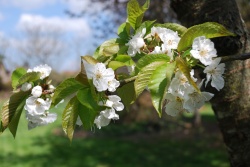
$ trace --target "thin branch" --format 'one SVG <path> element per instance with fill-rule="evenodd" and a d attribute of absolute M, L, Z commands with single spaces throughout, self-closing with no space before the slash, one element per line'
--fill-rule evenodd
<path fill-rule="evenodd" d="M 237 60 L 243 60 L 250 59 L 250 53 L 244 53 L 240 55 L 235 55 L 220 57 L 222 58 L 221 62 L 223 62 L 223 63 Z"/>
<path fill-rule="evenodd" d="M 121 87 L 128 83 L 135 81 L 135 80 L 137 77 L 138 76 L 133 76 L 133 77 L 125 79 L 120 81 L 120 86 L 118 87 Z"/>

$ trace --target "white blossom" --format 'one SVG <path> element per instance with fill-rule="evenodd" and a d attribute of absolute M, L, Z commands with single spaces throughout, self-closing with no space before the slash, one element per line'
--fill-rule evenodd
<path fill-rule="evenodd" d="M 178 44 L 180 40 L 180 36 L 179 38 L 178 33 L 173 31 L 169 29 L 166 29 L 164 35 L 163 33 L 163 37 L 161 37 L 164 47 L 165 45 L 166 50 L 173 49 L 177 49 Z"/>
<path fill-rule="evenodd" d="M 99 113 L 101 113 L 101 115 L 102 115 L 108 119 L 118 120 L 119 119 L 119 115 L 117 114 L 116 113 L 114 109 L 115 108 L 107 108 Z"/>
<path fill-rule="evenodd" d="M 212 80 L 211 82 L 211 86 L 216 88 L 218 91 L 224 87 L 224 80 L 222 76 L 223 72 L 224 74 L 225 68 L 225 64 L 223 63 L 219 64 L 221 60 L 221 58 L 218 58 L 214 59 L 210 65 L 205 68 L 203 72 L 207 74 L 206 76 L 206 80 L 205 85 L 207 85 L 207 83 L 211 80 Z"/>
<path fill-rule="evenodd" d="M 217 57 L 217 52 L 215 48 L 214 47 L 214 43 L 209 39 L 207 39 L 203 36 L 202 36 L 194 39 L 192 46 L 192 50 L 190 52 L 193 57 L 200 60 L 201 63 L 207 66 L 208 64 L 209 66 L 212 62 L 212 58 L 214 57 Z"/>
<path fill-rule="evenodd" d="M 52 68 L 46 64 L 44 65 L 40 65 L 36 67 L 35 67 L 32 69 L 28 69 L 27 72 L 40 72 L 41 74 L 40 79 L 43 79 L 49 76 L 52 70 Z"/>
<path fill-rule="evenodd" d="M 112 80 L 108 81 L 108 89 L 110 92 L 114 92 L 117 88 L 118 86 L 119 88 L 120 82 L 115 79 Z"/>
<path fill-rule="evenodd" d="M 109 85 L 109 81 L 111 81 L 115 78 L 114 71 L 110 68 L 106 69 L 106 66 L 102 63 L 98 63 L 93 67 L 95 67 L 94 70 L 93 74 L 94 73 L 92 77 L 93 77 L 93 83 L 95 86 L 97 90 L 97 91 L 101 92 L 102 91 L 106 91 L 108 89 Z"/>
<path fill-rule="evenodd" d="M 26 104 L 25 104 L 24 108 L 29 114 L 33 116 L 37 115 L 41 115 L 44 114 L 45 111 L 49 110 L 51 104 L 51 100 L 47 99 L 46 101 L 41 98 L 37 98 L 37 97 L 32 96 L 30 97 L 26 100 Z"/>
<path fill-rule="evenodd" d="M 42 94 L 42 87 L 40 86 L 37 86 L 33 87 L 33 88 L 31 92 L 31 94 L 35 97 L 40 97 Z"/>
<path fill-rule="evenodd" d="M 180 96 L 175 96 L 169 93 L 167 93 L 166 98 L 169 102 L 167 103 L 165 107 L 165 111 L 168 115 L 173 116 L 177 116 L 178 113 L 186 111 L 183 107 L 183 105 L 184 99 Z"/>
<path fill-rule="evenodd" d="M 175 96 L 180 96 L 180 97 L 185 99 L 187 98 L 187 94 L 190 93 L 188 88 L 191 87 L 192 87 L 188 81 L 188 80 L 184 74 L 180 71 L 177 71 L 175 74 L 175 75 L 171 82 L 169 87 L 168 92 L 174 95 Z M 196 80 L 198 79 L 194 78 L 194 70 L 191 70 L 190 75 L 194 82 L 198 81 Z"/>
<path fill-rule="evenodd" d="M 101 114 L 95 118 L 94 123 L 96 124 L 97 128 L 101 129 L 101 127 L 106 126 L 110 123 L 111 119 L 106 118 L 103 114 Z"/>
<path fill-rule="evenodd" d="M 106 91 L 107 89 L 111 92 L 114 92 L 120 84 L 115 78 L 115 75 L 113 69 L 109 68 L 106 68 L 105 64 L 101 63 L 98 63 L 94 65 L 90 64 L 85 61 L 83 61 L 85 69 L 88 79 L 93 79 L 93 83 L 97 90 L 97 91 L 101 92 L 102 91 Z"/>
<path fill-rule="evenodd" d="M 145 38 L 143 38 L 146 32 L 146 28 L 144 28 L 143 27 L 142 32 L 140 32 L 134 35 L 129 41 L 126 45 L 128 45 L 128 47 L 129 47 L 127 52 L 129 56 L 130 55 L 132 57 L 136 55 L 136 53 L 141 53 L 140 50 L 145 44 L 144 39 Z"/>
<path fill-rule="evenodd" d="M 117 111 L 121 111 L 125 108 L 124 107 L 123 103 L 119 102 L 121 101 L 121 98 L 119 96 L 115 95 L 110 95 L 109 97 L 108 95 L 108 100 L 106 101 L 105 106 L 112 108 L 113 108 Z"/>
<path fill-rule="evenodd" d="M 162 43 L 161 46 L 156 46 L 152 52 L 150 53 L 155 54 L 167 54 L 172 60 L 173 58 L 173 54 L 172 49 L 177 49 L 178 44 L 180 40 L 180 37 L 179 37 L 177 32 L 175 32 L 172 30 L 166 28 L 158 27 L 153 27 L 151 28 L 151 32 L 152 33 L 148 34 L 156 38 L 159 37 Z"/>
<path fill-rule="evenodd" d="M 29 130 L 38 126 L 46 125 L 53 122 L 57 119 L 57 114 L 53 113 L 47 113 L 40 115 L 32 115 L 27 112 L 26 114 L 26 118 L 29 122 L 28 123 L 28 128 Z"/>
<path fill-rule="evenodd" d="M 204 105 L 206 101 L 209 101 L 214 95 L 214 94 L 207 92 L 200 92 L 200 93 L 196 91 L 193 87 L 190 87 L 191 90 L 192 88 L 192 92 L 188 94 L 188 99 L 184 101 L 183 108 L 184 108 L 190 112 L 194 112 L 197 108 L 198 109 Z"/>
<path fill-rule="evenodd" d="M 24 83 L 21 87 L 21 90 L 24 91 L 28 91 L 32 88 L 32 84 L 30 83 L 26 83 L 28 82 Z"/>

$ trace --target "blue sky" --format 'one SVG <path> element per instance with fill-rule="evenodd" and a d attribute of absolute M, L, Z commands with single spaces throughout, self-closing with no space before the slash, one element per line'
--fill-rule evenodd
<path fill-rule="evenodd" d="M 37 25 L 43 27 L 44 31 L 49 30 L 54 26 L 60 29 L 60 30 L 63 35 L 62 39 L 63 39 L 62 45 L 64 46 L 63 49 L 65 49 L 63 57 L 59 60 L 53 60 L 57 62 L 49 64 L 59 71 L 66 70 L 76 70 L 80 67 L 79 56 L 82 55 L 91 54 L 94 50 L 91 42 L 93 39 L 91 35 L 95 31 L 91 27 L 91 22 L 92 20 L 87 17 L 79 18 L 70 18 L 65 12 L 65 10 L 70 10 L 77 13 L 83 10 L 95 10 L 96 14 L 102 12 L 101 4 L 97 2 L 94 9 L 88 9 L 89 0 L 0 0 L 0 40 L 5 39 L 8 41 L 8 48 L 5 53 L 6 57 L 4 63 L 8 69 L 13 70 L 14 67 L 22 65 L 25 56 L 17 49 L 27 43 L 23 32 L 24 27 Z M 39 64 L 39 62 L 30 59 L 29 63 L 31 67 Z"/>

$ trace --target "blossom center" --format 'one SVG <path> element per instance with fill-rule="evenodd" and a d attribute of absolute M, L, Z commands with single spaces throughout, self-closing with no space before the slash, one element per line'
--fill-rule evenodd
<path fill-rule="evenodd" d="M 173 45 L 173 40 L 168 40 L 168 45 Z"/>
<path fill-rule="evenodd" d="M 96 79 L 101 79 L 102 78 L 102 74 L 98 71 L 96 74 Z"/>
<path fill-rule="evenodd" d="M 199 52 L 200 56 L 205 57 L 207 55 L 208 51 L 204 49 Z"/>

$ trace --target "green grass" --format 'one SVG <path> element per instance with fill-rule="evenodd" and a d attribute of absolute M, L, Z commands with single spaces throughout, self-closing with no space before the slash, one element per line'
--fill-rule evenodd
<path fill-rule="evenodd" d="M 128 126 L 117 124 L 113 124 L 100 131 L 96 129 L 91 132 L 91 137 L 86 138 L 80 137 L 74 139 L 71 145 L 66 137 L 55 132 L 60 128 L 61 121 L 59 113 L 59 119 L 55 123 L 43 127 L 39 127 L 29 131 L 27 129 L 27 123 L 23 113 L 15 141 L 7 129 L 0 137 L 0 166 L 3 167 L 87 167 L 171 167 L 228 167 L 227 155 L 224 148 L 221 144 L 221 142 L 217 135 L 200 134 L 198 137 L 182 138 L 168 136 L 158 137 L 154 137 L 154 133 L 150 134 L 149 131 L 145 130 L 143 124 L 133 124 Z M 203 113 L 202 117 L 213 117 L 213 113 L 209 110 Z M 63 106 L 53 111 L 58 113 L 62 112 Z M 144 135 L 135 135 L 139 132 L 143 132 Z M 144 136 L 152 136 L 149 138 Z"/>

